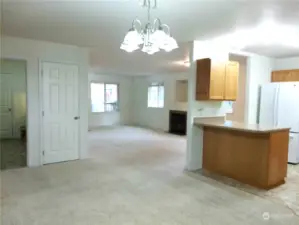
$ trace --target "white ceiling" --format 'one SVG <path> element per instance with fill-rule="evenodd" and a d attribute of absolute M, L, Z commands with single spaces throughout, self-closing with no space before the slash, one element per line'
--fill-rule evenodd
<path fill-rule="evenodd" d="M 77 45 L 91 48 L 91 65 L 93 70 L 104 73 L 129 74 L 144 74 L 178 72 L 186 71 L 187 67 L 176 62 L 183 62 L 188 56 L 189 46 L 188 42 L 213 37 L 227 33 L 239 28 L 243 28 L 256 25 L 266 16 L 270 15 L 279 22 L 292 25 L 299 30 L 299 0 L 167 0 L 158 0 L 158 8 L 153 11 L 152 15 L 158 17 L 170 26 L 173 35 L 178 41 L 181 48 L 170 53 L 161 52 L 151 56 L 145 54 L 141 52 L 126 53 L 118 48 L 131 24 L 133 18 L 139 17 L 142 21 L 146 21 L 146 9 L 139 6 L 139 0 L 4 0 L 3 9 L 3 32 L 8 35 L 56 42 Z M 299 50 L 278 46 L 270 46 L 266 47 L 254 46 L 249 51 L 273 57 L 299 56 Z"/>

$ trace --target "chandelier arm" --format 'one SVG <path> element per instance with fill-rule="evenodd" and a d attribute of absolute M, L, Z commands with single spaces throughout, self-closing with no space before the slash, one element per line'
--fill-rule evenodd
<path fill-rule="evenodd" d="M 132 28 L 137 30 L 139 33 L 142 29 L 142 25 L 141 21 L 137 18 L 135 18 L 132 22 Z M 139 28 L 138 26 L 139 29 L 138 30 L 136 24 L 138 24 Z"/>
<path fill-rule="evenodd" d="M 157 30 L 157 22 L 158 24 L 158 28 L 161 27 L 162 24 L 160 19 L 158 18 L 156 18 L 153 23 L 153 30 Z"/>
<path fill-rule="evenodd" d="M 164 32 L 170 36 L 170 27 L 166 24 L 162 24 L 161 26 L 162 28 L 166 28 L 167 30 L 167 32 Z M 164 29 L 164 31 L 165 31 L 165 30 Z"/>

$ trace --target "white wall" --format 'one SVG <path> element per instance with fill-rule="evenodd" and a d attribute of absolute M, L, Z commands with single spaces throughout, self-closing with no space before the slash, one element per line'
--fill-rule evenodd
<path fill-rule="evenodd" d="M 119 112 L 115 112 L 91 113 L 90 86 L 89 84 L 89 129 L 93 129 L 97 128 L 101 126 L 118 125 L 128 125 L 132 124 L 132 115 L 133 109 L 132 111 L 133 101 L 133 77 L 127 76 L 105 75 L 90 73 L 89 76 L 89 82 L 110 83 L 115 83 L 119 85 Z"/>
<path fill-rule="evenodd" d="M 172 73 L 174 74 L 161 75 L 157 75 L 141 77 L 134 77 L 133 85 L 134 111 L 133 116 L 134 114 L 133 124 L 141 126 L 164 131 L 168 131 L 169 125 L 169 110 L 178 110 L 187 111 L 187 103 L 176 102 L 176 80 L 188 80 L 188 74 L 182 73 Z M 164 87 L 165 97 L 164 108 L 147 108 L 148 86 L 153 82 L 164 82 Z"/>
<path fill-rule="evenodd" d="M 28 135 L 27 140 L 27 148 L 28 154 L 27 165 L 31 167 L 41 165 L 41 148 L 40 144 L 41 122 L 40 118 L 41 116 L 40 104 L 41 98 L 39 94 L 39 60 L 55 62 L 70 63 L 79 65 L 79 89 L 80 97 L 79 101 L 80 111 L 80 158 L 86 158 L 88 155 L 87 141 L 88 121 L 88 59 L 88 53 L 87 49 L 81 48 L 75 46 L 65 45 L 47 42 L 26 39 L 4 36 L 2 39 L 2 57 L 13 59 L 22 59 L 27 61 L 27 131 Z"/>
<path fill-rule="evenodd" d="M 20 127 L 26 124 L 26 109 L 27 111 L 26 102 L 26 62 L 21 60 L 1 60 L 1 73 L 9 74 L 9 79 L 7 85 L 11 88 L 12 116 L 12 120 L 13 138 L 20 138 Z"/>
<path fill-rule="evenodd" d="M 271 74 L 273 67 L 273 59 L 267 57 L 256 55 L 254 55 L 247 58 L 247 71 L 246 84 L 246 88 L 245 120 L 246 123 L 253 124 L 257 123 L 258 114 L 259 92 L 260 85 L 270 83 L 271 81 Z"/>
<path fill-rule="evenodd" d="M 291 57 L 289 58 L 275 59 L 273 62 L 273 70 L 284 70 L 299 69 L 299 57 Z"/>

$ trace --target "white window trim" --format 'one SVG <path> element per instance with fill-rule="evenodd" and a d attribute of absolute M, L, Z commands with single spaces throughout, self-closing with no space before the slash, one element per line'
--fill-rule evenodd
<path fill-rule="evenodd" d="M 159 87 L 162 86 L 163 86 L 164 90 L 163 103 L 163 107 L 157 107 L 149 106 L 148 103 L 149 103 L 148 98 L 148 94 L 147 97 L 147 108 L 156 109 L 161 109 L 165 108 L 165 86 L 163 82 L 154 82 L 150 84 L 149 83 L 147 90 L 151 87 L 158 87 L 158 100 L 159 98 L 159 92 L 160 94 L 159 90 L 160 91 Z"/>
<path fill-rule="evenodd" d="M 95 115 L 100 114 L 107 114 L 116 113 L 120 112 L 120 108 L 119 89 L 120 86 L 119 83 L 108 82 L 94 81 L 90 81 L 89 86 L 90 102 L 90 112 Z M 117 110 L 111 111 L 98 112 L 94 112 L 92 111 L 92 107 L 91 90 L 91 84 L 93 83 L 100 84 L 104 84 L 104 104 L 106 104 L 106 96 L 105 92 L 106 88 L 106 85 L 117 85 L 117 104 L 118 102 Z"/>

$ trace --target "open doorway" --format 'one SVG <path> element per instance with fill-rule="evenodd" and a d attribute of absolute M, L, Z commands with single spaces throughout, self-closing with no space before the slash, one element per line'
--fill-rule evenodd
<path fill-rule="evenodd" d="M 0 136 L 1 170 L 18 168 L 27 166 L 27 151 L 26 147 L 27 137 L 27 125 L 26 121 L 27 115 L 27 108 L 26 97 L 27 93 L 26 82 L 26 61 L 21 60 L 3 59 L 1 61 L 0 82 L 1 86 L 0 105 Z"/>

